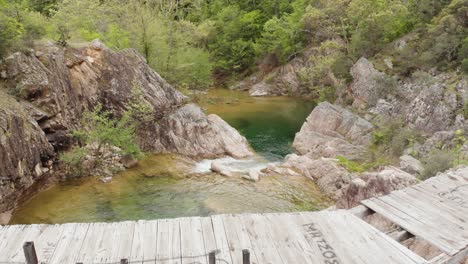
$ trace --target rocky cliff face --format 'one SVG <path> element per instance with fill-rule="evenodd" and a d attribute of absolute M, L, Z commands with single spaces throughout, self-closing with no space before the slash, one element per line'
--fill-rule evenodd
<path fill-rule="evenodd" d="M 216 115 L 205 115 L 200 108 L 192 104 L 187 104 L 187 97 L 176 90 L 147 65 L 143 57 L 134 50 L 129 49 L 115 52 L 107 48 L 100 41 L 94 41 L 84 48 L 64 48 L 49 44 L 27 53 L 16 53 L 7 58 L 0 68 L 0 90 L 1 94 L 0 115 L 0 177 L 1 181 L 0 194 L 1 199 L 0 212 L 7 208 L 1 204 L 13 205 L 10 201 L 16 201 L 23 191 L 28 189 L 51 165 L 51 161 L 57 152 L 68 149 L 72 143 L 71 131 L 79 127 L 83 111 L 93 109 L 99 102 L 106 109 L 117 115 L 123 113 L 136 88 L 141 96 L 140 100 L 152 110 L 151 121 L 138 130 L 138 140 L 143 150 L 150 152 L 171 152 L 199 158 L 210 158 L 227 155 L 235 157 L 244 157 L 252 154 L 245 138 Z"/>
<path fill-rule="evenodd" d="M 70 141 L 67 137 L 70 131 L 78 126 L 83 112 L 94 107 L 98 102 L 117 115 L 123 112 L 133 93 L 132 89 L 138 89 L 142 96 L 141 100 L 152 109 L 154 122 L 139 131 L 139 141 L 144 151 L 161 152 L 174 152 L 191 156 L 214 157 L 225 154 L 240 157 L 246 156 L 251 154 L 245 139 L 227 124 L 213 116 L 207 117 L 197 106 L 185 104 L 188 98 L 173 88 L 147 65 L 143 57 L 134 50 L 130 49 L 114 52 L 98 41 L 94 41 L 88 46 L 80 49 L 64 48 L 49 45 L 29 54 L 16 53 L 6 59 L 4 75 L 8 86 L 21 98 L 31 103 L 31 110 L 36 113 L 34 117 L 56 149 L 66 148 Z"/>
<path fill-rule="evenodd" d="M 46 176 L 50 169 L 55 155 L 53 148 L 47 139 L 45 134 L 34 119 L 30 117 L 28 113 L 23 106 L 14 99 L 0 90 L 0 194 L 0 212 L 10 209 L 15 202 L 21 197 L 24 191 L 30 187 L 37 181 Z"/>

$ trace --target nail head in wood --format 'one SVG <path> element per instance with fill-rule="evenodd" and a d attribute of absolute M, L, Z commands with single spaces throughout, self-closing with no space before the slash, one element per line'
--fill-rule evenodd
<path fill-rule="evenodd" d="M 215 252 L 216 251 L 213 251 L 209 253 L 209 264 L 214 264 L 216 263 Z"/>
<path fill-rule="evenodd" d="M 248 249 L 244 249 L 243 251 L 242 249 L 243 259 L 243 264 L 250 264 L 250 251 Z"/>
<path fill-rule="evenodd" d="M 25 257 L 26 263 L 29 264 L 38 264 L 38 260 L 34 244 L 32 241 L 28 241 L 23 244 L 23 249 Z"/>
<path fill-rule="evenodd" d="M 121 259 L 120 264 L 128 264 L 128 262 L 129 264 L 128 259 Z"/>

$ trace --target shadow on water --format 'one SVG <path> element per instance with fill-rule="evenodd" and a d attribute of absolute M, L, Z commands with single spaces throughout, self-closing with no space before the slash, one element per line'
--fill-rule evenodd
<path fill-rule="evenodd" d="M 282 212 L 304 210 L 316 210 L 328 206 L 329 202 L 311 181 L 302 177 L 293 177 L 275 176 L 262 178 L 261 182 L 253 183 L 236 177 L 226 178 L 212 173 L 202 174 L 187 174 L 196 166 L 193 162 L 176 155 L 148 155 L 137 167 L 118 174 L 107 184 L 101 183 L 98 178 L 94 177 L 60 183 L 38 194 L 14 213 L 11 224 L 115 221 L 180 217 L 187 216 L 204 216 L 223 213 L 268 212 Z M 291 151 L 291 142 L 314 105 L 304 100 L 289 98 L 250 98 L 245 93 L 222 90 L 215 90 L 206 95 L 209 100 L 200 103 L 208 113 L 218 114 L 230 124 L 241 131 L 260 155 L 270 161 L 278 161 Z"/>

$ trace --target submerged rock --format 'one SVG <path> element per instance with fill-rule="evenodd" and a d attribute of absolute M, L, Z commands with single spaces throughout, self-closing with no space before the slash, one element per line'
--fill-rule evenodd
<path fill-rule="evenodd" d="M 356 159 L 364 153 L 366 146 L 370 143 L 371 137 L 371 133 L 374 127 L 372 124 L 347 110 L 339 106 L 325 102 L 319 104 L 308 117 L 301 129 L 296 135 L 292 146 L 301 154 L 314 158 L 344 156 L 350 159 Z"/>
<path fill-rule="evenodd" d="M 211 170 L 214 172 L 216 172 L 222 175 L 222 176 L 231 177 L 233 176 L 233 172 L 230 171 L 227 167 L 223 165 L 221 161 L 216 161 L 216 160 L 211 163 Z"/>
<path fill-rule="evenodd" d="M 257 182 L 260 180 L 261 172 L 258 170 L 254 169 L 250 169 L 248 173 L 249 174 L 243 175 L 242 174 L 242 178 L 252 181 Z"/>

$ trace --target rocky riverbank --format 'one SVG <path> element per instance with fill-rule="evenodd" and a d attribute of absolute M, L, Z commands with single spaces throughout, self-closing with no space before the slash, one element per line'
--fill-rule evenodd
<path fill-rule="evenodd" d="M 76 142 L 71 132 L 81 127 L 81 119 L 84 112 L 99 104 L 116 116 L 121 115 L 126 109 L 134 88 L 138 87 L 142 96 L 141 100 L 151 111 L 151 119 L 137 129 L 137 141 L 143 151 L 157 153 L 177 153 L 198 158 L 213 158 L 227 155 L 240 158 L 252 155 L 246 139 L 216 115 L 205 115 L 198 106 L 188 103 L 187 97 L 176 90 L 147 65 L 143 57 L 134 50 L 130 49 L 114 52 L 97 40 L 82 48 L 62 47 L 51 44 L 47 44 L 32 50 L 11 54 L 0 66 L 0 159 L 1 182 L 0 187 L 0 212 L 11 210 L 31 187 L 42 179 L 55 177 L 61 174 L 57 158 L 58 154 L 69 150 Z M 109 153 L 110 163 L 120 166 L 127 162 L 120 157 Z M 93 158 L 89 157 L 89 163 L 92 168 Z"/>
<path fill-rule="evenodd" d="M 297 152 L 286 157 L 283 163 L 269 167 L 264 171 L 267 175 L 273 173 L 292 171 L 313 179 L 323 191 L 333 196 L 339 208 L 350 208 L 357 205 L 360 200 L 387 193 L 416 183 L 421 179 L 428 177 L 458 164 L 466 164 L 468 160 L 468 120 L 465 111 L 467 102 L 468 84 L 466 76 L 455 73 L 442 73 L 438 74 L 420 73 L 418 77 L 398 80 L 397 76 L 390 76 L 377 70 L 369 60 L 361 57 L 351 69 L 352 80 L 346 93 L 341 95 L 334 104 L 326 102 L 320 103 L 312 112 L 296 136 L 293 145 Z"/>

